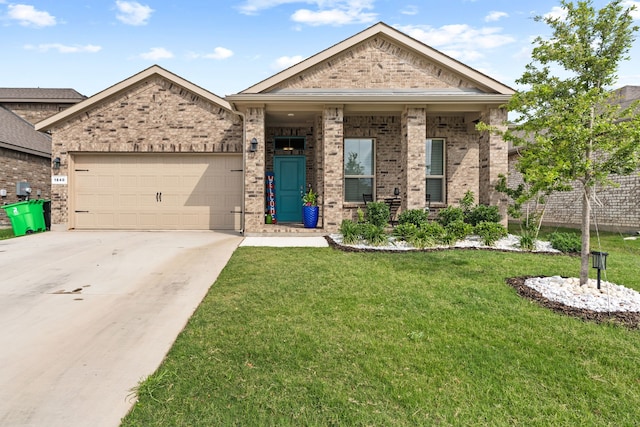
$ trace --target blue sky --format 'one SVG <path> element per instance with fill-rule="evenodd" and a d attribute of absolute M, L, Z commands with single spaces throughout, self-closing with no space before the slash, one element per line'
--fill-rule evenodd
<path fill-rule="evenodd" d="M 22 1 L 0 0 L 0 51 L 2 55 L 0 87 L 69 87 L 90 96 L 152 65 L 157 64 L 220 96 L 238 92 L 381 21 L 512 87 L 530 60 L 531 41 L 535 36 L 549 34 L 548 26 L 533 21 L 533 16 L 557 12 L 558 0 L 449 0 L 445 2 L 432 0 L 206 0 L 44 0 Z M 618 85 L 640 85 L 640 42 L 636 42 L 631 52 L 631 60 L 621 65 Z M 627 4 L 638 7 L 636 24 L 640 26 L 640 1 L 625 0 Z M 607 0 L 593 0 L 594 7 L 601 8 Z"/>

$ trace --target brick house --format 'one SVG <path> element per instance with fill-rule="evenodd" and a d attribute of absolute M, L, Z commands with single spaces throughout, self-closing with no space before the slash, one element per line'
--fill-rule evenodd
<path fill-rule="evenodd" d="M 611 180 L 616 186 L 600 187 L 595 188 L 595 202 L 592 206 L 592 227 L 597 227 L 601 230 L 620 232 L 639 231 L 640 225 L 640 171 L 629 175 L 611 175 Z M 544 219 L 544 225 L 579 228 L 582 220 L 582 193 L 579 189 L 581 185 L 576 182 L 572 191 L 552 193 L 546 200 Z M 515 169 L 521 148 L 516 146 L 509 149 L 509 185 L 515 187 L 522 182 L 522 176 Z M 628 108 L 631 103 L 640 99 L 640 86 L 626 86 L 617 90 L 620 96 L 619 102 L 622 108 Z"/>
<path fill-rule="evenodd" d="M 478 120 L 503 127 L 507 113 L 502 107 L 514 90 L 386 25 L 381 22 L 237 94 L 221 98 L 155 65 L 38 124 L 36 128 L 52 132 L 54 156 L 61 158 L 63 179 L 53 189 L 52 221 L 70 228 L 143 229 L 231 229 L 249 234 L 303 232 L 335 233 L 344 218 L 354 218 L 366 192 L 378 201 L 393 197 L 397 188 L 402 209 L 424 208 L 428 201 L 434 209 L 456 203 L 470 189 L 481 203 L 497 205 L 505 212 L 505 200 L 493 188 L 499 174 L 507 174 L 507 147 L 499 137 L 474 130 Z M 317 231 L 301 228 L 301 193 L 310 187 L 319 194 L 320 219 Z M 266 224 L 265 175 L 274 174 L 277 224 Z"/>
<path fill-rule="evenodd" d="M 53 115 L 86 98 L 72 89 L 14 88 L 0 88 L 0 204 L 16 203 L 24 197 L 18 189 L 17 183 L 28 183 L 32 190 L 32 197 L 50 198 L 51 182 L 51 137 L 34 129 L 34 123 Z M 8 226 L 10 223 L 4 211 L 0 209 L 0 226 Z"/>

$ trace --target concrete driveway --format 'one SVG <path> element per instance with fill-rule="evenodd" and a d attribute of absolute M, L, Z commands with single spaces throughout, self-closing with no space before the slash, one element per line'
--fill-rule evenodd
<path fill-rule="evenodd" d="M 110 232 L 54 231 L 0 241 L 0 426 L 117 426 L 133 404 L 132 388 L 141 380 L 156 370 L 174 341 L 242 239 L 239 235 L 214 232 Z"/>

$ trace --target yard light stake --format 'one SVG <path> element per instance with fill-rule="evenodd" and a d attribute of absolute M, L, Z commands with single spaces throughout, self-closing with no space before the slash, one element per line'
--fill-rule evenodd
<path fill-rule="evenodd" d="M 608 255 L 609 254 L 605 252 L 593 251 L 591 252 L 592 258 L 592 267 L 597 269 L 597 289 L 600 289 L 601 277 L 601 270 L 606 270 L 606 260 Z"/>

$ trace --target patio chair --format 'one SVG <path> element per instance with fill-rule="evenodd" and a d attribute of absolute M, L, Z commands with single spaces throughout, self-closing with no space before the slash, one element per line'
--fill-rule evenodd
<path fill-rule="evenodd" d="M 363 194 L 363 200 L 365 204 L 365 207 L 369 202 L 373 202 L 373 195 L 371 194 Z"/>

